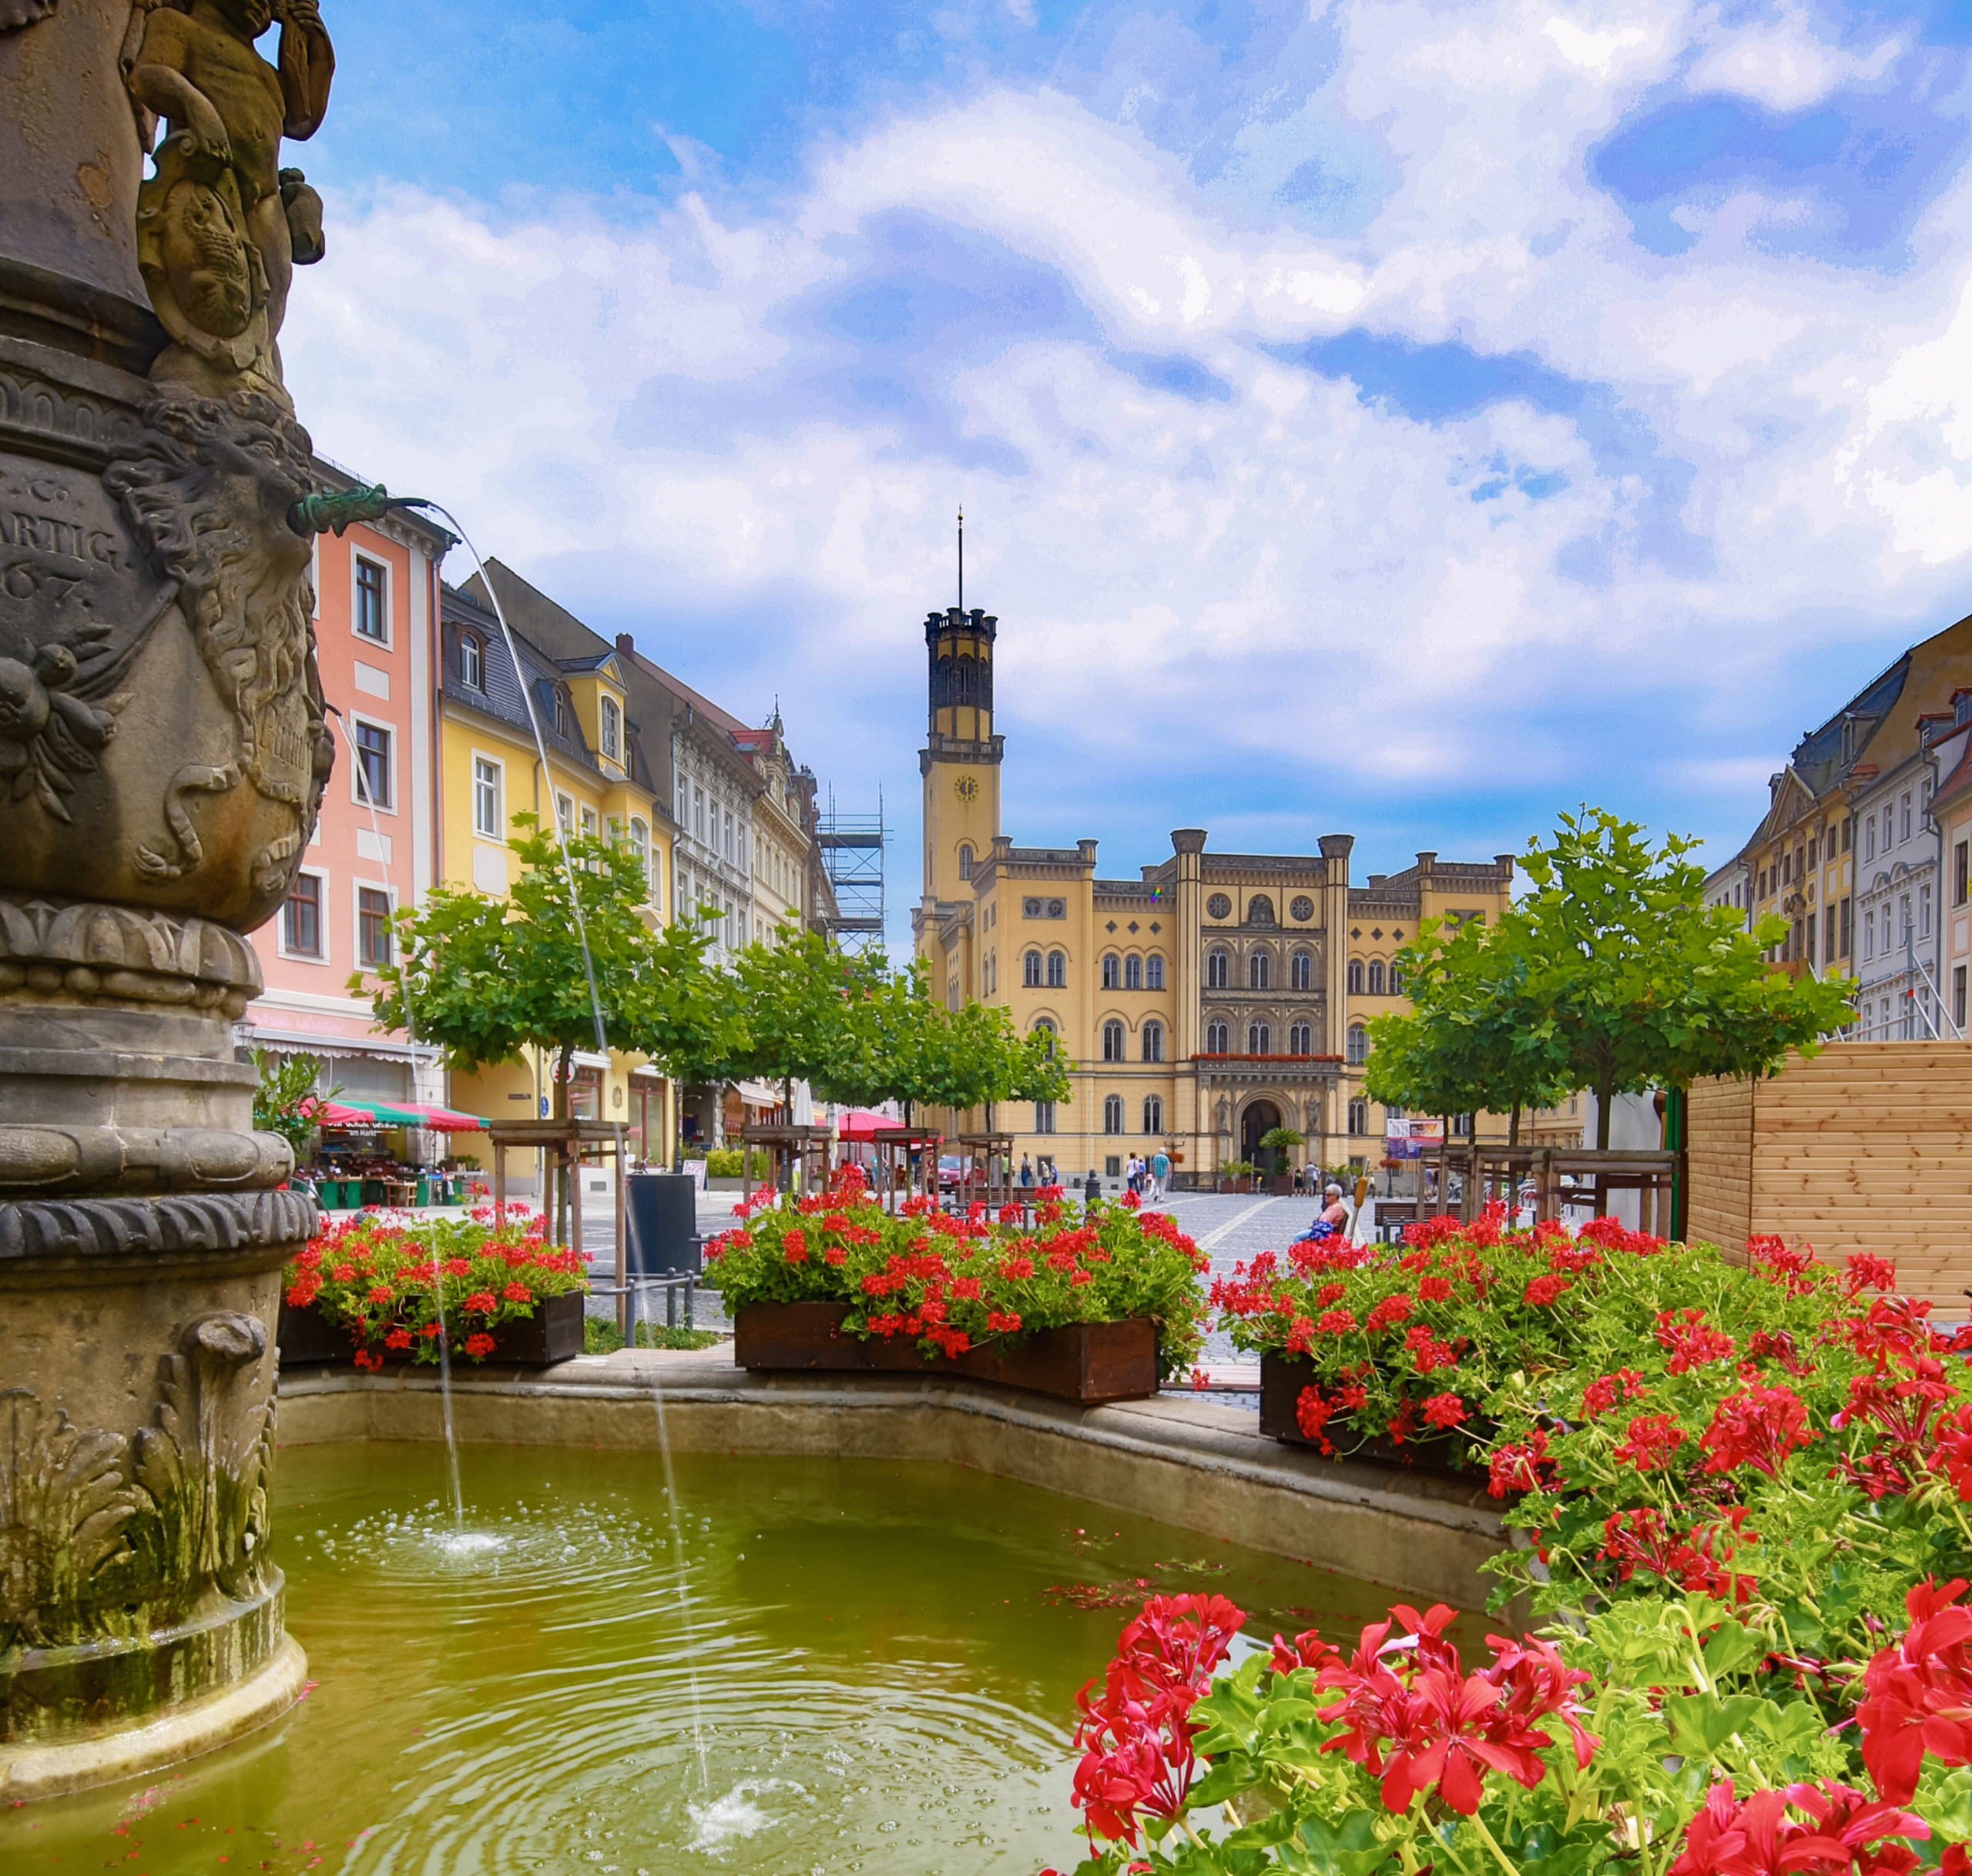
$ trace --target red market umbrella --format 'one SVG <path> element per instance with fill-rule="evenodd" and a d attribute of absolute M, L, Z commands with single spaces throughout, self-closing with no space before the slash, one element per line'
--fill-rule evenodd
<path fill-rule="evenodd" d="M 837 1125 L 839 1140 L 868 1141 L 873 1140 L 877 1128 L 892 1127 L 900 1124 L 894 1118 L 870 1110 L 850 1109 L 838 1116 Z"/>

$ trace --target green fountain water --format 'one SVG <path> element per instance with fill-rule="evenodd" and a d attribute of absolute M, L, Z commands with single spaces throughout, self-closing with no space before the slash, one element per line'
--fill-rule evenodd
<path fill-rule="evenodd" d="M 1072 1860 L 1069 1735 L 1075 1688 L 1099 1669 L 1140 1588 L 1220 1590 L 1253 1613 L 1253 1633 L 1310 1625 L 1347 1633 L 1383 1610 L 1367 1585 L 1046 1492 L 941 1465 L 679 1456 L 676 1462 L 708 1767 L 700 1779 L 664 1488 L 656 1456 L 532 1448 L 465 1450 L 466 1536 L 453 1536 L 441 1454 L 419 1446 L 295 1449 L 282 1455 L 275 1527 L 290 1618 L 319 1682 L 285 1720 L 235 1746 L 142 1780 L 0 1814 L 0 1867 L 15 1873 L 111 1868 L 134 1876 L 245 1876 L 245 1872 L 563 1872 L 565 1876 L 671 1876 L 673 1871 L 1021 1872 Z"/>

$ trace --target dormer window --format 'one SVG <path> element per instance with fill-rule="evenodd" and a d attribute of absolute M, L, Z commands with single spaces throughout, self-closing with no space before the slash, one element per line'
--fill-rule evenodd
<path fill-rule="evenodd" d="M 565 694 L 558 686 L 551 687 L 551 699 L 553 729 L 558 735 L 565 735 L 567 732 L 567 709 Z"/>
<path fill-rule="evenodd" d="M 460 675 L 463 685 L 483 692 L 485 686 L 483 642 L 475 633 L 462 632 L 459 639 Z"/>
<path fill-rule="evenodd" d="M 600 715 L 601 753 L 612 761 L 621 760 L 621 712 L 614 699 L 605 695 L 601 700 Z"/>

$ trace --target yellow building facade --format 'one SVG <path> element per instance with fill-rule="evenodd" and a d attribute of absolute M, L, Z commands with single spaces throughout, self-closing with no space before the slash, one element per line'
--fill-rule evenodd
<path fill-rule="evenodd" d="M 1385 1114 L 1363 1090 L 1370 1017 L 1406 1007 L 1396 956 L 1425 919 L 1495 919 L 1511 896 L 1512 856 L 1477 863 L 1444 863 L 1428 851 L 1402 873 L 1351 881 L 1352 836 L 1323 835 L 1313 855 L 1219 854 L 1200 828 L 1174 831 L 1170 855 L 1128 879 L 1099 876 L 1097 843 L 1018 847 L 999 827 L 1004 740 L 992 727 L 995 618 L 954 608 L 927 616 L 928 722 L 920 761 L 924 792 L 924 889 L 913 913 L 914 945 L 953 1008 L 968 998 L 1006 1008 L 1018 1030 L 1051 1029 L 1069 1063 L 1073 1093 L 1068 1102 L 997 1112 L 994 1125 L 1015 1136 L 1015 1151 L 1068 1177 L 1116 1176 L 1127 1156 L 1165 1148 L 1182 1173 L 1209 1175 L 1230 1161 L 1261 1159 L 1261 1137 L 1280 1126 L 1303 1135 L 1296 1163 L 1372 1169 L 1383 1161 Z"/>
<path fill-rule="evenodd" d="M 448 589 L 443 594 L 437 708 L 438 876 L 445 885 L 501 896 L 508 891 L 523 868 L 508 846 L 516 815 L 534 813 L 541 828 L 625 840 L 642 858 L 653 925 L 675 915 L 665 891 L 672 874 L 672 820 L 662 794 L 653 787 L 617 652 L 557 661 L 517 636 L 518 668 L 493 612 L 468 595 Z M 642 1057 L 591 1051 L 575 1057 L 568 1111 L 582 1117 L 628 1123 L 634 1146 L 659 1157 L 676 1133 L 673 1089 Z M 531 1050 L 519 1060 L 452 1077 L 452 1104 L 495 1120 L 538 1118 L 554 1112 L 553 1058 Z M 457 1135 L 454 1148 L 490 1163 L 490 1145 L 483 1136 Z M 544 769 L 529 719 L 530 703 L 548 754 Z"/>

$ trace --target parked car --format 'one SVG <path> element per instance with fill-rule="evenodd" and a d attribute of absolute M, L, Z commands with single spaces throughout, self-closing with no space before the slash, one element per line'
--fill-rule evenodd
<path fill-rule="evenodd" d="M 938 1170 L 938 1183 L 940 1191 L 956 1193 L 975 1187 L 983 1191 L 987 1181 L 984 1170 L 962 1155 L 941 1155 Z"/>

